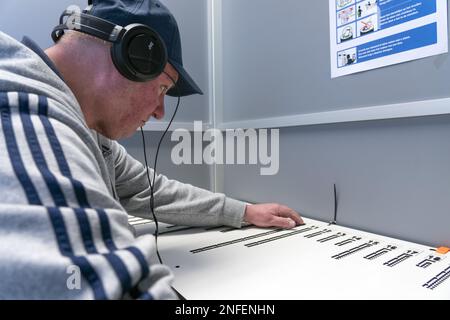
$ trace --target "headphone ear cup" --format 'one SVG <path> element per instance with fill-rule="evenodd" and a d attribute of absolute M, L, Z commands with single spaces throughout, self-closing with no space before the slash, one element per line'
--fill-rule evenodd
<path fill-rule="evenodd" d="M 120 40 L 111 46 L 111 54 L 114 65 L 123 76 L 132 81 L 145 82 L 153 79 L 159 76 L 163 71 L 167 62 L 167 51 L 163 41 L 158 34 L 151 29 L 144 25 L 138 24 L 133 24 L 124 28 L 124 33 Z"/>

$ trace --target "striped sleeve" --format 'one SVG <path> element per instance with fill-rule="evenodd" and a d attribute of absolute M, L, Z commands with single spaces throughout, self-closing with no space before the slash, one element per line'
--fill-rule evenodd
<path fill-rule="evenodd" d="M 110 194 L 101 176 L 100 169 L 85 137 L 71 128 L 70 118 L 62 120 L 49 116 L 49 110 L 59 107 L 57 103 L 44 97 L 25 93 L 9 92 L 0 94 L 0 266 L 0 298 L 13 299 L 109 299 L 132 298 L 170 299 L 176 296 L 170 288 L 173 276 L 167 267 L 150 263 L 154 258 L 154 240 L 152 236 L 146 236 L 135 239 L 128 228 L 126 213 Z"/>

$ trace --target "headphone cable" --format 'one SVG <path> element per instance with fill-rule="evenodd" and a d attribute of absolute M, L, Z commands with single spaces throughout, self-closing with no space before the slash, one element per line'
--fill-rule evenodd
<path fill-rule="evenodd" d="M 156 251 L 159 262 L 163 265 L 163 262 L 159 252 L 158 245 L 159 224 L 156 216 L 154 210 L 154 190 L 156 175 L 156 171 L 157 161 L 161 144 L 173 121 L 178 110 L 181 101 L 179 88 L 176 85 L 176 83 L 172 77 L 163 71 L 164 75 L 165 73 L 173 83 L 175 88 L 177 92 L 177 98 L 178 98 L 176 107 L 167 127 L 161 137 L 158 144 L 154 162 L 153 171 L 153 184 L 151 181 L 149 172 L 149 168 L 147 159 L 146 144 L 144 133 L 142 127 L 140 127 L 141 131 L 142 140 L 143 146 L 144 158 L 146 169 L 146 173 L 148 181 L 150 188 L 150 210 L 152 214 L 153 219 L 155 223 L 155 230 L 154 234 Z"/>

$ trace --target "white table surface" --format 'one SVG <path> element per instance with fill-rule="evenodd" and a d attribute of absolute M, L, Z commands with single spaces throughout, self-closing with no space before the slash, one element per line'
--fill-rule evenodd
<path fill-rule="evenodd" d="M 189 300 L 256 299 L 445 299 L 450 299 L 450 254 L 445 255 L 438 254 L 431 247 L 365 232 L 304 218 L 306 224 L 290 230 L 267 229 L 252 227 L 241 229 L 222 227 L 211 230 L 203 228 L 188 228 L 181 226 L 159 225 L 160 233 L 158 240 L 159 250 L 164 263 L 171 267 L 175 275 L 174 287 Z M 139 234 L 154 233 L 154 224 L 138 218 L 131 218 L 130 222 Z M 276 240 L 263 242 L 277 236 Z"/>

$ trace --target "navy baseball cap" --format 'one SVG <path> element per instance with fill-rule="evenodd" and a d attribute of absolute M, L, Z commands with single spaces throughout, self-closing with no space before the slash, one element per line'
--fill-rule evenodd
<path fill-rule="evenodd" d="M 123 27 L 133 23 L 138 23 L 146 25 L 158 33 L 163 40 L 166 46 L 168 55 L 168 61 L 179 74 L 179 78 L 176 84 L 177 88 L 173 88 L 166 93 L 171 96 L 186 96 L 194 94 L 204 94 L 198 86 L 183 67 L 181 42 L 179 30 L 176 20 L 167 8 L 163 4 L 156 0 L 93 0 L 91 9 L 89 14 L 106 20 Z"/>

